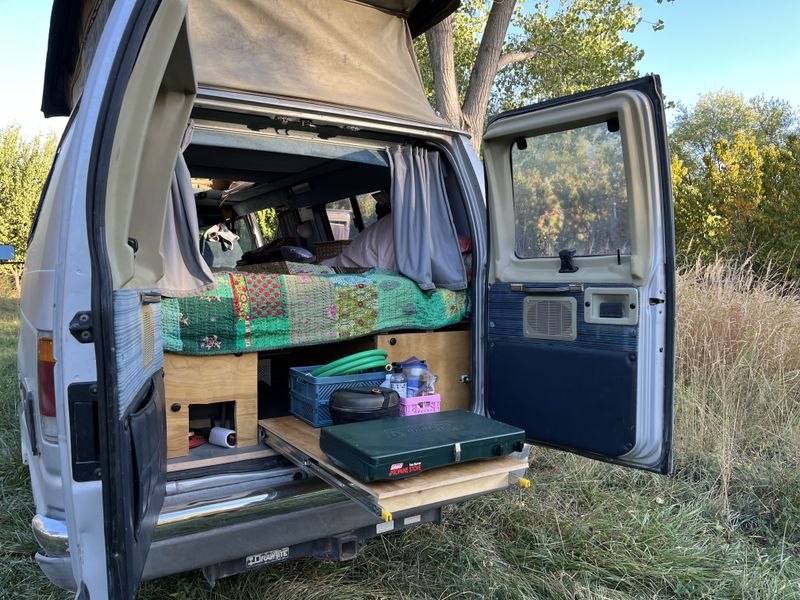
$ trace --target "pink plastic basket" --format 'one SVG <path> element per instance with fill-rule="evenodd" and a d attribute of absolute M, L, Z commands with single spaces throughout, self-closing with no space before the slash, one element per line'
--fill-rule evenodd
<path fill-rule="evenodd" d="M 400 397 L 400 416 L 408 416 L 424 414 L 435 413 L 440 411 L 440 394 L 429 395 L 416 397 Z"/>

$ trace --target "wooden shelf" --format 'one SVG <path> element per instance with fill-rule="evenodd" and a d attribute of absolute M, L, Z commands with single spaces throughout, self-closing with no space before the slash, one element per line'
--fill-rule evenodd
<path fill-rule="evenodd" d="M 310 426 L 296 417 L 290 416 L 258 421 L 264 433 L 266 442 L 299 466 L 311 467 L 322 478 L 360 502 L 370 511 L 385 518 L 395 512 L 402 512 L 426 506 L 453 502 L 459 499 L 502 489 L 508 487 L 512 471 L 523 471 L 528 468 L 527 460 L 509 456 L 481 461 L 474 461 L 431 470 L 405 479 L 369 483 L 361 481 L 334 465 L 319 447 L 319 429 Z"/>
<path fill-rule="evenodd" d="M 227 449 L 207 443 L 190 450 L 188 455 L 183 457 L 168 459 L 167 464 L 167 472 L 173 472 L 208 467 L 279 455 L 274 449 L 263 446 L 255 446 Z"/>
<path fill-rule="evenodd" d="M 471 333 L 467 330 L 462 331 L 441 331 L 380 334 L 376 336 L 376 347 L 388 351 L 387 361 L 392 362 L 402 361 L 414 355 L 426 361 L 431 372 L 439 377 L 435 385 L 442 398 L 441 410 L 469 409 L 471 402 L 471 386 L 462 381 L 462 376 L 471 376 Z"/>
<path fill-rule="evenodd" d="M 189 452 L 189 407 L 193 405 L 235 402 L 235 426 L 238 448 L 257 445 L 257 358 L 256 352 L 237 355 L 190 356 L 166 353 L 164 358 L 167 435 L 167 446 L 168 458 L 187 456 Z"/>

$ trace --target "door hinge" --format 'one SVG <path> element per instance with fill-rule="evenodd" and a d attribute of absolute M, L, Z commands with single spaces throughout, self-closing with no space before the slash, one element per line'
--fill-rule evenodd
<path fill-rule="evenodd" d="M 81 343 L 93 343 L 93 319 L 90 311 L 80 311 L 73 317 L 69 324 L 69 330 L 75 339 Z"/>

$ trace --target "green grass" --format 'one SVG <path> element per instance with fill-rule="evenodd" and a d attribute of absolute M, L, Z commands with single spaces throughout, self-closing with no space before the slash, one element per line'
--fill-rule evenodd
<path fill-rule="evenodd" d="M 800 306 L 791 294 L 732 279 L 735 273 L 687 270 L 681 280 L 681 320 L 676 427 L 676 473 L 669 478 L 639 473 L 548 450 L 535 449 L 530 475 L 535 485 L 529 490 L 515 489 L 446 509 L 442 526 L 428 525 L 371 541 L 359 559 L 346 563 L 298 560 L 223 580 L 210 589 L 198 571 L 142 584 L 141 598 L 293 598 L 552 598 L 575 599 L 730 598 L 800 598 L 800 336 Z M 33 510 L 26 468 L 20 464 L 16 418 L 15 342 L 16 308 L 12 300 L 0 300 L 0 427 L 4 433 L 0 440 L 0 595 L 17 598 L 68 597 L 48 584 L 31 557 L 36 548 L 29 530 Z"/>

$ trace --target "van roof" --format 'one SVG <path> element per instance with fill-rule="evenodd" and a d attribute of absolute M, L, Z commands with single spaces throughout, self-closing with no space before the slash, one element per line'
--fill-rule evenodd
<path fill-rule="evenodd" d="M 246 3 L 232 3 L 221 0 L 189 0 L 189 23 L 197 80 L 201 86 L 264 93 L 336 104 L 427 122 L 443 123 L 427 105 L 408 36 L 418 36 L 456 10 L 461 0 L 338 0 L 321 3 L 310 0 L 256 0 Z M 41 111 L 48 117 L 69 115 L 78 98 L 103 27 L 111 11 L 113 0 L 53 0 Z M 243 48 L 248 52 L 246 73 L 241 73 L 242 56 Z"/>

